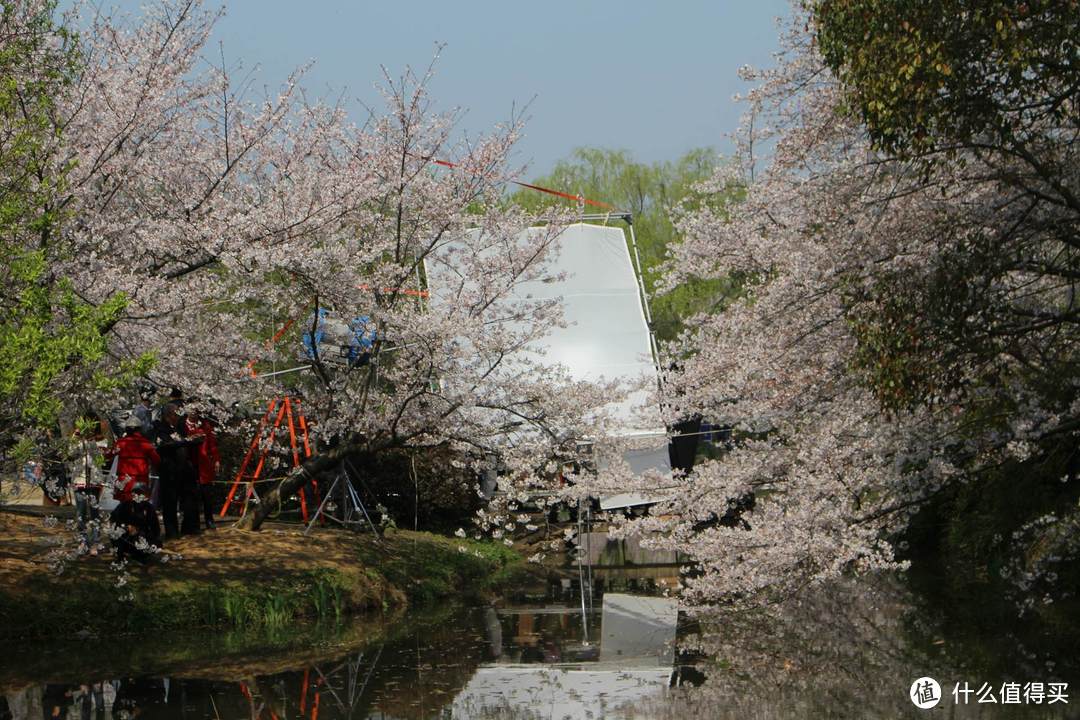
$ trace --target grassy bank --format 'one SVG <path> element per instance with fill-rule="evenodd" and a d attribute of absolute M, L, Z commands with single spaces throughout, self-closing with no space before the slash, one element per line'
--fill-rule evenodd
<path fill-rule="evenodd" d="M 338 620 L 357 613 L 421 605 L 451 596 L 464 598 L 492 593 L 524 569 L 519 555 L 501 545 L 446 538 L 425 533 L 391 530 L 382 538 L 333 530 L 317 530 L 305 538 L 296 526 L 269 526 L 257 534 L 228 528 L 170 543 L 170 561 L 150 568 L 132 567 L 121 577 L 105 557 L 84 557 L 69 563 L 60 576 L 49 570 L 49 552 L 68 530 L 44 527 L 41 519 L 0 513 L 0 536 L 6 538 L 0 556 L 0 639 L 49 637 L 107 633 L 148 634 L 171 629 L 281 627 L 297 619 Z"/>
<path fill-rule="evenodd" d="M 241 680 L 293 671 L 330 661 L 332 667 L 345 656 L 419 636 L 434 642 L 463 621 L 460 606 L 452 602 L 443 602 L 420 608 L 359 614 L 340 623 L 303 620 L 276 627 L 172 629 L 160 635 L 101 635 L 5 642 L 4 662 L 0 662 L 0 692 L 34 683 L 79 684 L 86 681 L 89 669 L 94 677 L 129 677 L 134 676 Z"/>

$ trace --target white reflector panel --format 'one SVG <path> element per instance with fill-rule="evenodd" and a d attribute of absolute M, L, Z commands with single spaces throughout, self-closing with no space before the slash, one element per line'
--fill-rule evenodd
<path fill-rule="evenodd" d="M 560 300 L 566 327 L 553 327 L 546 336 L 523 353 L 543 353 L 543 362 L 565 366 L 574 380 L 617 380 L 641 383 L 655 389 L 656 375 L 650 336 L 638 288 L 637 279 L 624 234 L 620 228 L 576 223 L 565 228 L 554 241 L 556 256 L 548 265 L 549 281 L 531 280 L 518 284 L 512 293 L 516 299 Z M 633 392 L 626 400 L 609 408 L 618 421 L 617 436 L 653 437 L 652 448 L 627 458 L 637 472 L 650 468 L 670 472 L 666 434 L 658 408 L 649 403 L 649 391 L 644 389 Z M 462 276 L 454 256 L 465 249 L 464 243 L 452 243 L 430 256 L 425 264 L 432 310 L 456 303 Z M 565 279 L 549 279 L 565 272 Z M 523 244 L 528 235 L 518 236 Z M 634 504 L 649 500 L 636 498 Z M 541 232 L 535 228 L 524 233 Z"/>

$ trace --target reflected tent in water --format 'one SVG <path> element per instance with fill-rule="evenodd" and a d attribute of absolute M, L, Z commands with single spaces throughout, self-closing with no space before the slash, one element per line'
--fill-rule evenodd
<path fill-rule="evenodd" d="M 670 598 L 610 591 L 597 600 L 596 611 L 583 613 L 575 592 L 565 593 L 559 580 L 485 607 L 447 607 L 329 627 L 307 626 L 290 639 L 263 630 L 239 637 L 197 635 L 141 639 L 139 652 L 125 648 L 123 638 L 73 640 L 8 648 L 0 676 L 0 720 L 129 720 L 340 720 L 603 717 L 756 719 L 838 717 L 881 718 L 926 717 L 906 696 L 912 679 L 928 675 L 941 681 L 951 718 L 1074 717 L 1076 704 L 1020 708 L 981 705 L 952 706 L 952 682 L 1063 681 L 1076 688 L 1075 643 L 1018 626 L 977 624 L 972 605 L 987 613 L 988 602 L 953 603 L 949 613 L 913 594 L 902 579 L 884 574 L 874 582 L 841 582 L 813 587 L 770 612 L 746 613 L 720 608 L 687 617 Z M 99 693 L 111 712 L 100 709 L 94 685 L 105 688 L 107 678 L 112 697 Z M 949 631 L 960 625 L 980 630 L 974 639 Z"/>
<path fill-rule="evenodd" d="M 454 699 L 452 718 L 490 717 L 561 718 L 604 717 L 610 712 L 663 692 L 670 684 L 674 670 L 674 658 L 678 611 L 677 603 L 672 599 L 609 593 L 603 597 L 599 648 L 590 653 L 582 647 L 575 662 L 564 662 L 566 647 L 552 648 L 558 652 L 537 663 L 515 662 L 500 651 L 497 661 L 480 667 L 460 694 Z"/>
<path fill-rule="evenodd" d="M 279 646 L 258 651 L 259 636 L 249 638 L 247 659 L 198 635 L 184 640 L 190 647 L 206 642 L 207 656 L 157 664 L 133 659 L 126 671 L 97 659 L 110 655 L 109 641 L 68 642 L 30 648 L 41 661 L 20 671 L 10 667 L 0 682 L 0 720 L 40 720 L 53 717 L 75 720 L 122 720 L 135 717 L 186 720 L 359 720 L 367 718 L 465 718 L 513 715 L 519 717 L 583 717 L 591 711 L 599 718 L 621 706 L 664 691 L 672 679 L 677 610 L 674 600 L 610 593 L 591 623 L 597 637 L 587 637 L 578 605 L 553 603 L 452 609 L 430 616 L 397 617 L 390 628 L 342 628 L 340 638 L 328 631 L 306 630 L 295 647 L 267 636 L 261 642 Z M 110 688 L 104 707 L 83 684 L 90 678 Z M 45 657 L 55 661 L 49 670 Z"/>
<path fill-rule="evenodd" d="M 610 593 L 604 596 L 601 629 L 600 662 L 644 663 L 670 667 L 674 661 L 678 606 L 676 601 L 666 598 L 638 596 Z"/>

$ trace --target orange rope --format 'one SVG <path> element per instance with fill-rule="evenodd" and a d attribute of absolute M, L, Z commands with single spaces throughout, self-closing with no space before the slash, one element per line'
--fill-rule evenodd
<path fill-rule="evenodd" d="M 401 288 L 383 287 L 380 292 L 394 294 L 392 293 L 403 294 L 409 296 L 427 298 L 429 295 L 428 291 L 420 290 L 416 290 L 405 288 Z M 372 290 L 371 286 L 367 284 L 361 284 L 356 287 L 362 290 Z"/>
<path fill-rule="evenodd" d="M 266 350 L 270 350 L 292 325 L 299 315 L 299 313 L 288 319 L 284 325 L 264 344 Z M 252 378 L 258 377 L 258 373 L 254 367 L 258 360 L 258 357 L 250 359 L 245 368 Z"/>
<path fill-rule="evenodd" d="M 511 180 L 510 182 L 515 185 L 545 193 L 591 206 L 604 208 L 610 210 L 617 209 L 608 203 L 587 198 L 580 195 L 575 195 L 541 186 L 523 182 Z M 432 163 L 453 169 L 464 169 L 459 165 L 452 162 L 433 158 Z"/>

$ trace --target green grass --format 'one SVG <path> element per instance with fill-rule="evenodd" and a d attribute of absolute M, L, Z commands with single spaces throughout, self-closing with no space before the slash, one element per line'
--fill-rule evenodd
<path fill-rule="evenodd" d="M 256 574 L 234 579 L 212 566 L 201 568 L 197 574 L 181 572 L 181 565 L 157 567 L 145 574 L 136 568 L 128 587 L 118 588 L 110 575 L 34 576 L 25 587 L 0 589 L 0 638 L 47 638 L 84 630 L 93 633 L 147 634 L 166 630 L 207 628 L 276 630 L 302 618 L 334 624 L 355 613 L 411 605 L 423 605 L 452 596 L 464 599 L 489 594 L 524 574 L 524 562 L 518 554 L 501 544 L 469 541 L 405 531 L 392 531 L 378 544 L 370 536 L 358 538 L 356 565 L 284 571 L 271 565 Z"/>
<path fill-rule="evenodd" d="M 359 556 L 366 566 L 378 568 L 390 585 L 403 591 L 411 603 L 424 604 L 452 596 L 466 598 L 483 596 L 508 585 L 525 574 L 525 563 L 518 553 L 500 543 L 482 542 L 397 530 L 388 532 L 383 545 L 366 545 Z"/>
<path fill-rule="evenodd" d="M 111 579 L 71 578 L 40 579 L 33 582 L 27 593 L 0 592 L 0 637 L 10 635 L 40 637 L 56 634 L 58 627 L 140 634 L 177 628 L 279 628 L 299 618 L 338 621 L 349 612 L 360 609 L 348 607 L 349 579 L 333 571 L 321 569 L 291 575 L 271 577 L 254 583 L 236 581 L 213 585 L 200 580 L 171 580 L 167 583 L 132 582 L 133 599 L 123 599 Z"/>

